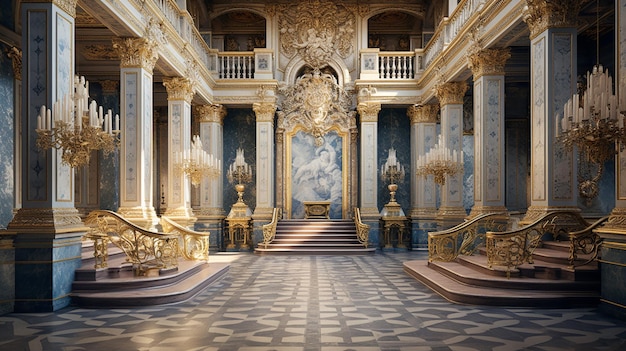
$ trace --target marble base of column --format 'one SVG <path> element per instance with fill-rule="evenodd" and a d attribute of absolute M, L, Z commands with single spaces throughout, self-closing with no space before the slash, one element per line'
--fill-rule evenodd
<path fill-rule="evenodd" d="M 580 208 L 573 206 L 563 206 L 559 207 L 555 206 L 530 206 L 527 210 L 526 214 L 523 219 L 519 221 L 519 226 L 524 226 L 533 223 L 544 215 L 550 212 L 559 211 L 581 212 Z"/>
<path fill-rule="evenodd" d="M 462 207 L 440 207 L 437 213 L 437 221 L 439 230 L 442 230 L 450 228 L 462 222 L 466 219 L 467 215 L 466 210 Z"/>
<path fill-rule="evenodd" d="M 159 219 L 154 208 L 152 207 L 148 208 L 138 207 L 120 207 L 117 212 L 119 214 L 125 219 L 134 224 L 138 226 L 147 230 L 156 230 L 156 227 L 159 221 Z"/>
<path fill-rule="evenodd" d="M 216 252 L 223 246 L 224 224 L 225 213 L 223 209 L 202 208 L 194 210 L 197 219 L 194 226 L 195 230 L 201 232 L 210 232 L 209 241 L 209 251 Z"/>
<path fill-rule="evenodd" d="M 14 240 L 17 233 L 6 230 L 0 230 L 0 277 L 2 277 L 2 283 L 3 287 L 0 291 L 0 316 L 14 311 L 15 289 L 15 253 Z"/>
<path fill-rule="evenodd" d="M 428 250 L 428 233 L 437 230 L 437 219 L 436 221 L 437 210 L 433 208 L 431 209 L 419 209 L 413 208 L 410 212 L 409 218 L 411 219 L 410 224 L 411 250 Z"/>

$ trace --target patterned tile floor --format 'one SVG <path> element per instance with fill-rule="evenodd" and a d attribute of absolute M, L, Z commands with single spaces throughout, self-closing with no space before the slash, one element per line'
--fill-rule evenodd
<path fill-rule="evenodd" d="M 231 261 L 230 272 L 193 299 L 174 305 L 132 309 L 86 309 L 71 307 L 52 313 L 0 315 L 0 350 L 65 350 L 124 350 L 297 351 L 391 351 L 452 350 L 456 351 L 483 350 L 626 350 L 626 322 L 615 319 L 588 308 L 549 310 L 456 305 L 446 301 L 403 272 L 402 261 L 426 258 L 423 252 L 388 252 L 367 256 L 259 256 L 252 254 L 212 254 L 212 261 Z"/>

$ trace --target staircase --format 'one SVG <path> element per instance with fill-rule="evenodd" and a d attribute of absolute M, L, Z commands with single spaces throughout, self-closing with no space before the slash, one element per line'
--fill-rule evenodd
<path fill-rule="evenodd" d="M 448 262 L 420 260 L 404 262 L 404 271 L 426 285 L 446 299 L 453 302 L 463 304 L 521 307 L 565 308 L 598 305 L 600 294 L 600 277 L 597 262 L 593 261 L 588 264 L 572 268 L 568 262 L 569 241 L 546 241 L 533 252 L 533 264 L 526 263 L 514 268 L 499 266 L 488 267 L 485 249 L 481 247 L 474 255 L 468 256 L 459 255 L 455 261 Z M 591 256 L 580 254 L 576 263 L 584 263 Z"/>
<path fill-rule="evenodd" d="M 375 253 L 375 248 L 371 247 L 367 248 L 357 240 L 356 227 L 353 220 L 296 219 L 284 219 L 277 222 L 275 238 L 266 248 L 261 242 L 255 249 L 255 253 L 263 255 L 277 254 L 326 255 L 358 255 L 371 254 Z"/>
<path fill-rule="evenodd" d="M 145 276 L 138 277 L 134 275 L 124 253 L 113 245 L 109 245 L 108 268 L 94 268 L 93 245 L 92 241 L 85 241 L 83 245 L 82 266 L 76 270 L 71 295 L 73 305 L 92 308 L 104 308 L 146 306 L 174 303 L 189 299 L 220 278 L 228 271 L 229 265 L 221 262 L 192 261 L 179 259 L 178 268 L 174 270 L 152 270 Z"/>

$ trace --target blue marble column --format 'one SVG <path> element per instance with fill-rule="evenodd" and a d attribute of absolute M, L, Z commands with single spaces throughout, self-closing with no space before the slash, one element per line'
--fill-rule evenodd
<path fill-rule="evenodd" d="M 571 98 L 576 89 L 577 45 L 576 23 L 579 6 L 579 1 L 571 0 L 538 1 L 525 9 L 524 18 L 530 29 L 531 53 L 531 185 L 530 206 L 520 224 L 528 224 L 549 211 L 562 210 L 579 211 L 577 204 L 577 167 L 573 152 L 567 151 L 563 145 L 555 139 L 561 125 L 554 116 L 562 113 L 565 102 Z"/>
<path fill-rule="evenodd" d="M 468 88 L 467 82 L 449 82 L 441 84 L 436 87 L 436 94 L 441 106 L 441 133 L 444 144 L 449 150 L 456 151 L 459 156 L 463 153 L 463 97 Z M 463 202 L 463 173 L 459 173 L 454 175 L 447 175 L 445 182 L 441 187 L 441 201 L 437 216 L 438 226 L 443 229 L 451 227 L 463 221 L 467 215 Z"/>
<path fill-rule="evenodd" d="M 100 153 L 99 160 L 99 205 L 100 209 L 115 211 L 119 208 L 120 188 L 120 151 L 118 147 L 110 154 L 106 157 Z M 107 80 L 99 82 L 102 88 L 101 95 L 97 97 L 103 107 L 112 110 L 114 115 L 118 115 L 120 111 L 119 81 Z"/>
<path fill-rule="evenodd" d="M 153 202 L 153 121 L 153 69 L 158 57 L 158 45 L 156 41 L 145 38 L 114 38 L 113 47 L 121 58 L 120 86 L 121 146 L 120 152 L 122 156 L 120 162 L 120 205 L 118 212 L 133 223 L 145 228 L 154 229 L 158 221 Z"/>
<path fill-rule="evenodd" d="M 275 153 L 274 144 L 274 118 L 276 110 L 276 104 L 273 102 L 259 102 L 253 104 L 253 110 L 256 115 L 256 139 L 257 143 L 256 152 L 256 163 L 255 167 L 256 173 L 256 206 L 253 213 L 253 247 L 263 240 L 263 230 L 262 226 L 270 222 L 272 218 L 273 209 L 275 205 L 274 186 L 275 188 L 274 158 Z"/>
<path fill-rule="evenodd" d="M 596 230 L 602 239 L 600 267 L 601 275 L 601 297 L 600 310 L 621 319 L 626 320 L 626 150 L 622 150 L 616 157 L 616 188 L 615 199 L 616 205 L 605 225 Z M 617 91 L 621 110 L 626 110 L 626 0 L 616 0 L 616 67 Z"/>
<path fill-rule="evenodd" d="M 411 169 L 410 173 L 411 183 L 411 208 L 409 216 L 411 219 L 411 239 L 413 249 L 422 250 L 428 249 L 428 232 L 437 230 L 437 223 L 436 219 L 437 211 L 437 188 L 432 176 L 424 177 L 416 175 L 417 169 L 417 158 L 424 155 L 436 144 L 437 136 L 437 116 L 439 112 L 439 105 L 433 104 L 419 105 L 409 107 L 407 113 L 411 122 Z"/>
<path fill-rule="evenodd" d="M 227 109 L 222 105 L 199 105 L 194 107 L 193 114 L 195 119 L 199 124 L 200 138 L 202 142 L 204 150 L 222 162 L 220 173 L 217 178 L 204 179 L 200 187 L 199 207 L 193 209 L 197 219 L 195 226 L 196 231 L 210 232 L 209 242 L 209 247 L 211 251 L 217 251 L 222 246 L 223 230 L 223 221 L 225 217 L 225 212 L 223 208 L 224 175 L 223 150 L 223 121 L 227 113 Z"/>
<path fill-rule="evenodd" d="M 50 106 L 67 94 L 74 93 L 74 30 L 75 0 L 62 3 L 37 3 L 33 2 L 23 3 L 21 9 L 22 26 L 23 72 L 23 110 L 22 117 L 23 137 L 21 146 L 22 168 L 22 206 L 8 226 L 9 230 L 16 232 L 14 243 L 15 253 L 15 312 L 33 312 L 54 311 L 70 304 L 70 294 L 75 269 L 81 265 L 81 237 L 87 231 L 74 206 L 74 173 L 71 167 L 61 163 L 61 152 L 57 150 L 40 150 L 36 145 L 37 116 L 42 105 Z M 55 121 L 60 116 L 52 116 Z"/>
<path fill-rule="evenodd" d="M 504 122 L 504 87 L 505 83 L 504 74 L 504 66 L 511 53 L 508 49 L 480 49 L 468 56 L 468 64 L 473 72 L 474 80 L 473 96 L 474 116 L 474 156 L 474 203 L 469 216 L 474 217 L 485 213 L 502 212 L 502 218 L 507 218 L 505 203 L 505 187 Z"/>
<path fill-rule="evenodd" d="M 378 129 L 378 114 L 381 109 L 381 104 L 373 102 L 362 102 L 356 107 L 360 117 L 361 131 L 361 140 L 360 145 L 361 149 L 360 178 L 360 190 L 361 198 L 360 209 L 362 221 L 370 226 L 369 241 L 372 246 L 376 247 L 380 246 L 380 237 L 379 223 L 380 215 L 377 203 L 378 175 L 377 159 Z"/>
<path fill-rule="evenodd" d="M 189 78 L 174 77 L 164 79 L 163 84 L 166 88 L 168 96 L 168 174 L 168 180 L 166 189 L 167 207 L 165 215 L 185 227 L 192 227 L 196 219 L 191 208 L 190 177 L 177 170 L 175 162 L 181 162 L 183 152 L 191 149 L 191 101 L 195 93 L 193 83 Z M 180 160 L 175 160 L 174 155 L 182 156 Z"/>

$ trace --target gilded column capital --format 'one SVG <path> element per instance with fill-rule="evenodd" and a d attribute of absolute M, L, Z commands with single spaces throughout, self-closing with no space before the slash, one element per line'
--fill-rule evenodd
<path fill-rule="evenodd" d="M 472 71 L 475 80 L 485 75 L 505 75 L 505 62 L 511 57 L 510 48 L 494 48 L 492 49 L 488 49 L 478 50 L 467 55 L 468 66 Z"/>
<path fill-rule="evenodd" d="M 183 100 L 187 102 L 191 102 L 195 93 L 195 83 L 190 79 L 186 77 L 171 77 L 169 78 L 164 78 L 163 84 L 166 88 L 168 96 L 168 100 Z"/>
<path fill-rule="evenodd" d="M 357 110 L 360 116 L 361 122 L 378 122 L 378 114 L 381 109 L 381 104 L 376 102 L 362 102 L 357 105 Z"/>
<path fill-rule="evenodd" d="M 274 116 L 277 107 L 275 103 L 271 102 L 255 102 L 252 107 L 256 115 L 256 122 L 272 122 L 272 124 L 274 120 Z"/>
<path fill-rule="evenodd" d="M 158 49 L 158 45 L 156 41 L 145 39 L 147 38 L 113 38 L 113 48 L 119 56 L 121 61 L 119 65 L 123 68 L 142 68 L 152 72 L 159 56 Z"/>
<path fill-rule="evenodd" d="M 76 17 L 76 8 L 77 0 L 22 0 L 21 3 L 51 3 L 57 6 L 70 15 L 74 18 Z"/>
<path fill-rule="evenodd" d="M 19 48 L 15 47 L 11 47 L 11 48 L 7 50 L 7 55 L 12 61 L 12 65 L 15 79 L 21 80 L 22 78 L 22 52 Z"/>
<path fill-rule="evenodd" d="M 209 105 L 200 105 L 194 106 L 194 111 L 193 109 L 194 116 L 198 122 L 209 122 L 218 123 L 221 125 L 223 124 L 223 120 L 227 114 L 227 110 L 225 106 L 218 104 L 213 104 Z"/>
<path fill-rule="evenodd" d="M 531 39 L 550 28 L 557 28 L 576 27 L 578 13 L 580 9 L 580 0 L 526 0 L 526 5 L 523 10 L 523 19 L 527 24 L 530 30 L 530 37 Z"/>
<path fill-rule="evenodd" d="M 102 92 L 106 94 L 112 94 L 117 92 L 119 85 L 119 81 L 111 80 L 104 80 L 100 82 L 100 83 L 102 87 Z"/>
<path fill-rule="evenodd" d="M 410 106 L 407 110 L 407 114 L 410 119 L 411 124 L 422 123 L 436 123 L 439 110 L 439 104 L 428 104 L 426 105 L 416 105 Z"/>
<path fill-rule="evenodd" d="M 465 93 L 469 88 L 466 82 L 450 82 L 446 83 L 440 84 L 435 87 L 435 93 L 440 102 L 440 105 L 443 106 L 449 104 L 462 104 Z"/>

